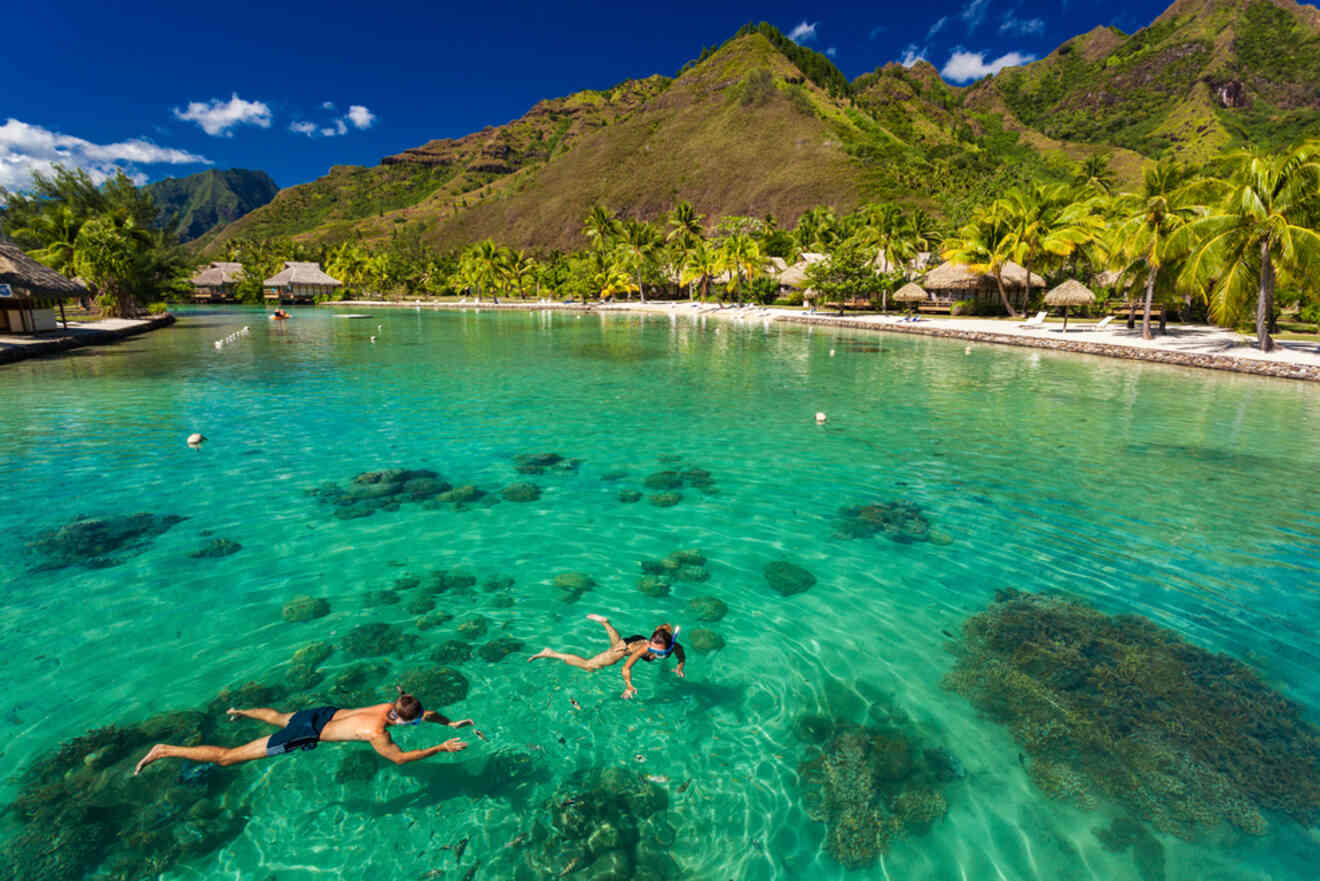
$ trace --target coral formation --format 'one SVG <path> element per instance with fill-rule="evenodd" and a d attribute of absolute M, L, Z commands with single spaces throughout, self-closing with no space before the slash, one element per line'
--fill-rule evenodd
<path fill-rule="evenodd" d="M 644 488 L 650 490 L 674 490 L 682 488 L 683 484 L 682 476 L 676 471 L 662 471 L 648 475 L 643 481 Z"/>
<path fill-rule="evenodd" d="M 489 627 L 489 619 L 480 615 L 476 615 L 465 620 L 457 626 L 457 630 L 460 636 L 465 639 L 473 640 L 485 635 Z"/>
<path fill-rule="evenodd" d="M 34 571 L 54 570 L 74 566 L 96 569 L 117 565 L 125 558 L 143 552 L 159 536 L 187 518 L 178 516 L 140 513 L 102 518 L 78 517 L 59 527 L 39 532 L 27 544 L 27 550 L 38 558 Z"/>
<path fill-rule="evenodd" d="M 405 654 L 416 648 L 418 637 L 414 635 L 405 635 L 394 625 L 382 622 L 368 622 L 352 628 L 343 638 L 339 648 L 350 657 L 358 658 L 381 655 Z"/>
<path fill-rule="evenodd" d="M 312 620 L 323 617 L 329 613 L 330 607 L 328 600 L 321 598 L 316 598 L 306 595 L 298 595 L 282 606 L 282 616 L 285 621 L 296 623 Z"/>
<path fill-rule="evenodd" d="M 642 497 L 642 493 L 636 490 L 627 488 L 618 490 L 617 497 L 620 502 L 627 503 L 634 503 L 639 501 Z"/>
<path fill-rule="evenodd" d="M 471 643 L 463 640 L 451 639 L 443 642 L 434 649 L 429 656 L 431 660 L 441 664 L 459 664 L 465 662 L 471 658 L 473 651 Z"/>
<path fill-rule="evenodd" d="M 365 605 L 370 608 L 379 606 L 396 605 L 400 603 L 402 599 L 401 595 L 397 592 L 392 590 L 381 590 L 377 591 L 368 591 L 364 596 Z"/>
<path fill-rule="evenodd" d="M 507 501 L 520 503 L 535 501 L 541 497 L 541 489 L 535 484 L 527 482 L 520 482 L 506 486 L 501 492 L 503 499 Z"/>
<path fill-rule="evenodd" d="M 568 875 L 598 881 L 627 881 L 634 878 L 650 878 L 659 881 L 674 881 L 683 875 L 669 851 L 677 835 L 667 816 L 668 795 L 662 787 L 641 777 L 634 769 L 606 768 L 576 772 L 544 807 L 551 817 L 551 829 L 523 851 L 523 862 L 515 872 L 515 878 L 554 878 Z"/>
<path fill-rule="evenodd" d="M 576 602 L 584 593 L 594 589 L 595 581 L 588 574 L 577 572 L 565 572 L 556 576 L 553 583 L 557 593 L 557 598 L 563 602 L 568 603 Z"/>
<path fill-rule="evenodd" d="M 461 672 L 451 667 L 437 667 L 412 671 L 403 675 L 397 684 L 405 691 L 413 694 L 419 698 L 425 707 L 446 706 L 463 700 L 468 694 L 469 682 Z"/>
<path fill-rule="evenodd" d="M 477 653 L 482 659 L 492 663 L 498 662 L 508 655 L 520 651 L 523 647 L 524 643 L 520 640 L 507 637 L 500 637 L 481 646 Z"/>
<path fill-rule="evenodd" d="M 380 510 L 397 510 L 402 503 L 420 503 L 425 508 L 434 509 L 444 505 L 452 505 L 458 509 L 485 496 L 484 492 L 475 486 L 467 485 L 456 488 L 433 471 L 422 469 L 407 469 L 396 468 L 359 473 L 346 485 L 328 482 L 307 490 L 307 494 L 323 504 L 333 506 L 335 518 L 354 519 L 371 515 Z"/>
<path fill-rule="evenodd" d="M 860 506 L 841 508 L 839 513 L 842 518 L 836 533 L 841 538 L 866 538 L 882 533 L 891 540 L 900 543 L 922 542 L 931 540 L 931 529 L 929 520 L 923 514 L 920 507 L 913 502 L 903 500 L 892 502 L 884 502 Z"/>
<path fill-rule="evenodd" d="M 436 603 L 432 596 L 423 595 L 412 598 L 404 609 L 410 614 L 420 616 L 434 610 Z"/>
<path fill-rule="evenodd" d="M 794 732 L 801 741 L 828 743 L 822 748 L 813 747 L 799 769 L 807 812 L 814 819 L 827 824 L 826 843 L 829 854 L 849 869 L 869 866 L 896 841 L 908 835 L 922 832 L 947 812 L 947 801 L 938 787 L 954 779 L 951 763 L 939 749 L 923 748 L 910 732 L 893 727 L 866 728 L 844 721 L 809 715 L 798 718 Z"/>
<path fill-rule="evenodd" d="M 670 592 L 670 583 L 667 577 L 656 575 L 643 575 L 638 582 L 638 588 L 640 592 L 647 596 L 656 598 L 668 596 Z"/>
<path fill-rule="evenodd" d="M 682 642 L 684 646 L 699 654 L 705 654 L 724 648 L 725 640 L 717 633 L 709 628 L 698 627 L 682 634 Z"/>
<path fill-rule="evenodd" d="M 395 578 L 393 585 L 396 590 L 404 591 L 413 589 L 417 587 L 421 584 L 421 580 L 419 576 L 413 573 L 405 573 Z"/>
<path fill-rule="evenodd" d="M 444 570 L 436 570 L 431 573 L 428 589 L 431 594 L 440 594 L 452 591 L 459 593 L 468 593 L 477 582 L 476 577 L 470 574 L 462 573 L 451 573 Z"/>
<path fill-rule="evenodd" d="M 629 471 L 616 469 L 604 472 L 599 479 L 604 482 L 613 482 L 627 478 Z"/>
<path fill-rule="evenodd" d="M 440 610 L 436 610 L 419 616 L 415 624 L 419 630 L 426 631 L 443 625 L 454 618 L 452 614 Z"/>
<path fill-rule="evenodd" d="M 783 596 L 789 596 L 804 592 L 816 583 L 816 578 L 810 572 L 803 568 L 787 561 L 775 561 L 766 565 L 763 570 L 764 576 L 771 587 Z"/>
<path fill-rule="evenodd" d="M 316 667 L 325 661 L 335 650 L 329 642 L 319 641 L 307 645 L 297 650 L 292 657 L 291 664 Z"/>
<path fill-rule="evenodd" d="M 722 619 L 728 613 L 728 605 L 721 600 L 712 596 L 691 599 L 687 606 L 688 614 L 697 620 L 705 622 L 716 622 Z"/>
<path fill-rule="evenodd" d="M 0 877 L 33 881 L 67 881 L 88 876 L 124 881 L 169 874 L 177 864 L 210 854 L 239 835 L 247 819 L 228 805 L 224 794 L 237 778 L 232 774 L 212 773 L 213 766 L 197 765 L 183 769 L 163 762 L 133 777 L 133 764 L 155 743 L 164 741 L 192 745 L 234 735 L 220 727 L 225 714 L 209 715 L 193 711 L 164 713 L 134 725 L 114 725 L 96 729 L 40 756 L 17 776 L 20 791 L 8 811 L 20 825 L 0 850 Z"/>
<path fill-rule="evenodd" d="M 1228 657 L 1190 645 L 1173 632 L 1135 615 L 1108 616 L 1074 599 L 1006 590 L 998 592 L 994 605 L 965 622 L 958 662 L 944 682 L 992 718 L 1007 725 L 1030 758 L 1030 778 L 1045 794 L 1089 808 L 1104 796 L 1155 828 L 1192 841 L 1223 821 L 1252 836 L 1266 832 L 1265 811 L 1285 815 L 1308 827 L 1320 819 L 1320 730 L 1303 718 L 1298 706 L 1263 683 L 1251 669 Z"/>
<path fill-rule="evenodd" d="M 242 549 L 242 544 L 225 538 L 216 538 L 207 542 L 197 550 L 189 554 L 188 557 L 202 559 L 219 558 L 231 555 Z"/>
<path fill-rule="evenodd" d="M 649 496 L 648 500 L 651 505 L 658 507 L 671 507 L 676 505 L 682 501 L 683 497 L 681 493 L 677 492 L 661 492 Z"/>
<path fill-rule="evenodd" d="M 558 453 L 549 452 L 537 454 L 519 454 L 514 457 L 515 469 L 518 473 L 532 475 L 545 473 L 551 471 L 570 473 L 577 472 L 584 460 L 580 459 L 566 459 Z"/>

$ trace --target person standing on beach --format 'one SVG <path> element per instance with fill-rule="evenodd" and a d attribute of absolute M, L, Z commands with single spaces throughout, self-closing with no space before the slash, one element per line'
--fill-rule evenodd
<path fill-rule="evenodd" d="M 231 719 L 252 718 L 280 728 L 273 734 L 233 748 L 206 745 L 191 747 L 157 744 L 137 763 L 134 774 L 162 758 L 179 758 L 197 762 L 228 766 L 288 753 L 297 750 L 312 750 L 320 742 L 364 741 L 370 744 L 381 756 L 399 765 L 421 760 L 442 752 L 459 752 L 468 745 L 457 737 L 438 745 L 414 750 L 402 750 L 393 740 L 388 730 L 391 726 L 414 725 L 426 721 L 458 728 L 474 724 L 470 718 L 454 722 L 434 711 L 424 710 L 419 700 L 396 685 L 398 696 L 392 702 L 350 709 L 342 709 L 328 706 L 288 713 L 267 708 L 249 709 L 230 708 L 226 711 Z"/>
<path fill-rule="evenodd" d="M 679 661 L 673 671 L 679 678 L 684 678 L 685 654 L 681 646 L 676 640 L 677 630 L 667 623 L 656 628 L 649 638 L 641 635 L 635 635 L 623 638 L 606 617 L 591 613 L 587 618 L 602 624 L 610 641 L 610 648 L 590 658 L 556 651 L 548 647 L 530 657 L 529 661 L 546 658 L 551 658 L 588 671 L 595 671 L 615 664 L 626 657 L 627 661 L 621 671 L 626 686 L 621 696 L 625 699 L 631 699 L 638 691 L 632 684 L 631 669 L 639 659 L 648 662 L 665 659 L 674 653 Z"/>

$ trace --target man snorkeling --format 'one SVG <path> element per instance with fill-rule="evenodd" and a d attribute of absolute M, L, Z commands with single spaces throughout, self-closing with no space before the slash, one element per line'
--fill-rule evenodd
<path fill-rule="evenodd" d="M 560 652 L 547 648 L 530 657 L 529 661 L 545 658 L 551 658 L 588 671 L 595 671 L 615 664 L 626 657 L 627 661 L 622 669 L 622 675 L 626 686 L 621 696 L 625 699 L 631 699 L 638 691 L 632 684 L 631 669 L 639 659 L 648 662 L 665 659 L 672 654 L 676 656 L 678 663 L 673 671 L 679 678 L 684 678 L 685 654 L 680 644 L 676 640 L 678 630 L 667 623 L 656 628 L 649 638 L 637 634 L 623 639 L 606 617 L 591 613 L 587 618 L 602 624 L 610 641 L 610 648 L 588 659 L 577 655 Z"/>
<path fill-rule="evenodd" d="M 458 728 L 474 724 L 470 718 L 454 722 L 433 710 L 424 710 L 419 700 L 396 685 L 398 696 L 392 702 L 350 709 L 342 709 L 328 706 L 288 713 L 267 708 L 247 709 L 230 708 L 226 712 L 232 720 L 246 717 L 281 728 L 273 734 L 233 748 L 203 745 L 192 748 L 158 743 L 137 763 L 134 774 L 161 758 L 178 758 L 227 766 L 297 751 L 314 749 L 319 742 L 366 741 L 382 756 L 399 765 L 421 760 L 442 752 L 458 752 L 468 745 L 459 738 L 452 738 L 439 745 L 413 750 L 402 750 L 393 740 L 388 730 L 390 726 L 413 725 L 426 721 Z"/>

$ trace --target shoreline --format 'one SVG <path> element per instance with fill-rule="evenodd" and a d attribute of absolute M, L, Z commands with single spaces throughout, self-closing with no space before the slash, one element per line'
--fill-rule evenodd
<path fill-rule="evenodd" d="M 42 357 L 84 347 L 114 344 L 121 340 L 173 325 L 177 320 L 173 313 L 168 313 L 145 319 L 111 319 L 72 326 L 56 331 L 57 336 L 35 337 L 0 337 L 0 365 L 16 363 L 32 358 Z"/>
<path fill-rule="evenodd" d="M 940 319 L 926 319 L 914 324 L 899 323 L 891 316 L 856 317 L 798 312 L 762 307 L 738 310 L 705 303 L 693 309 L 688 301 L 659 301 L 647 303 L 576 304 L 511 302 L 471 304 L 432 302 L 345 301 L 318 305 L 333 306 L 407 308 L 460 311 L 469 309 L 596 312 L 706 316 L 736 320 L 756 319 L 811 326 L 833 327 L 936 337 L 977 343 L 1033 348 L 1152 363 L 1320 383 L 1320 350 L 1311 363 L 1282 357 L 1293 352 L 1282 346 L 1272 355 L 1257 354 L 1247 357 L 1208 351 L 1178 350 L 1157 340 L 1152 344 L 1113 336 L 1111 332 L 1089 339 L 1055 338 L 1020 332 L 992 326 L 1001 323 L 967 318 L 954 327 Z M 1228 333 L 1211 328 L 1203 333 L 1219 346 Z M 1053 332 L 1057 326 L 1046 325 L 1041 332 Z M 974 323 L 985 324 L 984 328 L 964 326 Z"/>

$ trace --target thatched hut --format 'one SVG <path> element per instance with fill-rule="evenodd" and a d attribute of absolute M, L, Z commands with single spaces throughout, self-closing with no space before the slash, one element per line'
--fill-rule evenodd
<path fill-rule="evenodd" d="M 242 263 L 215 261 L 199 271 L 190 279 L 194 289 L 192 299 L 196 302 L 232 302 L 236 300 L 236 286 L 245 277 Z"/>
<path fill-rule="evenodd" d="M 280 304 L 311 303 L 318 296 L 331 296 L 343 283 L 325 273 L 317 262 L 306 262 L 286 261 L 283 270 L 274 276 L 263 281 L 264 300 L 277 300 Z"/>
<path fill-rule="evenodd" d="M 994 275 L 974 272 L 969 266 L 946 261 L 928 272 L 923 281 L 923 287 L 932 294 L 936 303 L 947 304 L 959 299 L 980 299 L 998 301 L 999 293 Z M 1006 261 L 1002 268 L 1001 277 L 1010 301 L 1024 306 L 1029 296 L 1029 288 L 1044 288 L 1045 282 L 1041 276 L 1031 272 L 1029 283 L 1027 269 L 1012 261 Z"/>
<path fill-rule="evenodd" d="M 781 291 L 786 289 L 795 290 L 803 290 L 807 285 L 806 270 L 808 266 L 828 259 L 828 255 L 822 253 L 804 252 L 798 261 L 780 271 L 777 276 Z"/>
<path fill-rule="evenodd" d="M 892 298 L 895 302 L 907 304 L 919 304 L 928 302 L 930 299 L 928 292 L 915 283 L 910 282 L 902 287 L 893 294 Z"/>
<path fill-rule="evenodd" d="M 1068 306 L 1074 306 L 1089 305 L 1095 301 L 1095 294 L 1083 284 L 1073 279 L 1069 279 L 1049 291 L 1045 296 L 1046 305 L 1063 307 L 1064 320 L 1063 332 L 1067 332 Z"/>
<path fill-rule="evenodd" d="M 67 328 L 67 320 L 64 316 L 64 300 L 70 297 L 86 296 L 88 292 L 83 286 L 29 257 L 15 245 L 0 241 L 0 332 L 16 334 L 28 334 L 57 329 L 55 310 L 58 306 L 61 318 Z"/>

